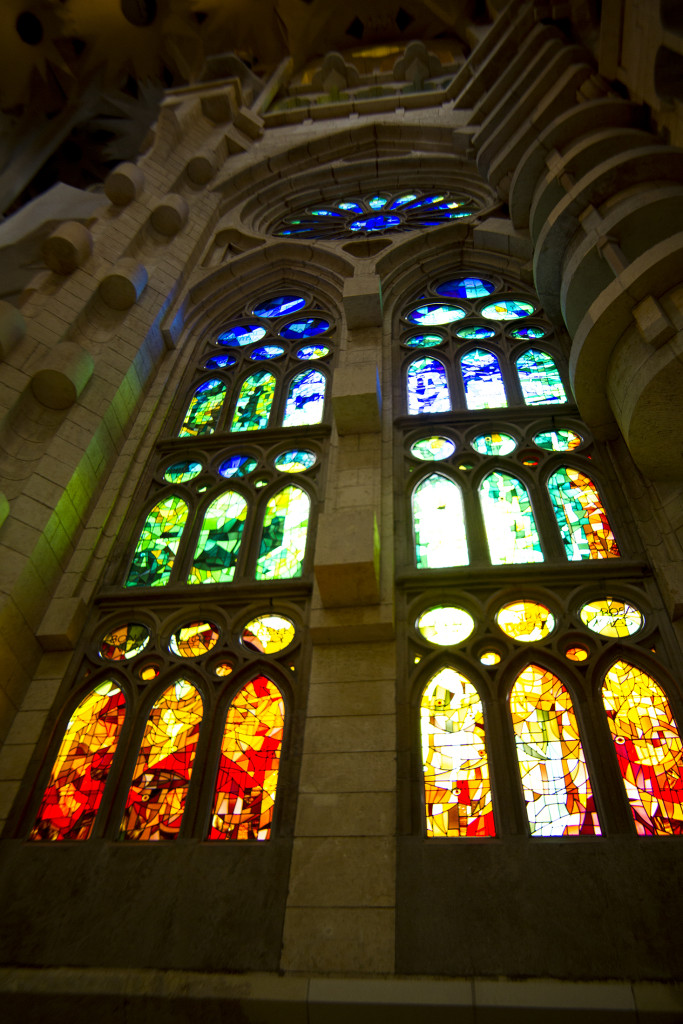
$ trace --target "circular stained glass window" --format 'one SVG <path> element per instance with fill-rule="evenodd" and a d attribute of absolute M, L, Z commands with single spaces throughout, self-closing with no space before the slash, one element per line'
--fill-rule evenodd
<path fill-rule="evenodd" d="M 175 463 L 168 467 L 164 474 L 164 480 L 170 483 L 184 483 L 196 478 L 202 471 L 203 467 L 201 463 L 188 460 Z"/>
<path fill-rule="evenodd" d="M 293 623 L 290 619 L 277 615 L 270 614 L 260 616 L 250 621 L 244 628 L 241 635 L 241 640 L 244 646 L 250 650 L 269 655 L 276 654 L 288 647 L 293 641 L 295 634 L 295 628 Z"/>
<path fill-rule="evenodd" d="M 396 216 L 380 214 L 382 215 L 368 216 L 359 218 L 348 225 L 349 229 L 354 232 L 367 232 L 382 231 L 396 227 L 401 223 L 400 218 Z"/>
<path fill-rule="evenodd" d="M 223 369 L 233 365 L 237 362 L 234 356 L 226 354 L 224 355 L 213 356 L 206 361 L 205 368 L 210 369 Z"/>
<path fill-rule="evenodd" d="M 526 327 L 519 327 L 515 328 L 510 331 L 510 336 L 516 339 L 525 340 L 536 340 L 545 336 L 545 331 L 541 328 L 534 326 L 530 326 Z"/>
<path fill-rule="evenodd" d="M 269 300 L 253 310 L 254 315 L 270 319 L 298 311 L 306 305 L 306 301 L 303 297 L 291 295 L 282 295 Z"/>
<path fill-rule="evenodd" d="M 368 205 L 372 210 L 376 210 L 380 209 L 384 207 L 388 201 L 388 199 L 381 196 L 372 196 L 368 201 Z"/>
<path fill-rule="evenodd" d="M 531 315 L 534 311 L 534 307 L 531 303 L 517 300 L 498 300 L 498 301 L 488 304 L 481 309 L 481 316 L 488 319 L 505 321 L 512 320 Z"/>
<path fill-rule="evenodd" d="M 255 469 L 257 465 L 257 460 L 250 456 L 242 455 L 235 455 L 224 461 L 219 467 L 219 474 L 226 478 L 237 477 L 245 477 Z"/>
<path fill-rule="evenodd" d="M 519 600 L 503 606 L 496 615 L 496 621 L 500 629 L 511 639 L 524 642 L 535 642 L 543 639 L 551 633 L 555 627 L 555 620 L 549 609 L 541 603 L 527 600 Z"/>
<path fill-rule="evenodd" d="M 152 681 L 160 675 L 160 669 L 158 665 L 153 663 L 139 667 L 138 674 L 143 681 L 148 682 Z"/>
<path fill-rule="evenodd" d="M 471 441 L 471 447 L 480 454 L 492 456 L 500 456 L 509 454 L 514 451 L 517 446 L 517 442 L 511 435 L 504 433 L 480 434 Z"/>
<path fill-rule="evenodd" d="M 99 650 L 100 656 L 108 660 L 117 661 L 130 660 L 143 651 L 151 639 L 149 630 L 144 624 L 132 622 L 124 624 L 112 630 L 103 636 Z"/>
<path fill-rule="evenodd" d="M 399 197 L 391 204 L 390 209 L 395 209 L 399 208 L 407 203 L 411 202 L 417 198 L 417 193 L 409 193 L 403 195 Z"/>
<path fill-rule="evenodd" d="M 437 294 L 447 297 L 467 299 L 473 299 L 483 297 L 490 294 L 495 290 L 495 286 L 489 281 L 475 277 L 461 277 L 439 284 L 436 289 Z"/>
<path fill-rule="evenodd" d="M 319 318 L 307 318 L 305 319 L 292 322 L 283 327 L 280 331 L 280 336 L 289 340 L 297 340 L 314 337 L 330 329 L 330 323 L 326 320 Z"/>
<path fill-rule="evenodd" d="M 329 355 L 330 350 L 327 346 L 311 345 L 303 347 L 297 351 L 296 355 L 299 360 L 316 360 Z"/>
<path fill-rule="evenodd" d="M 480 662 L 484 665 L 488 667 L 494 666 L 500 663 L 501 657 L 498 652 L 492 650 L 488 650 L 481 653 L 480 658 Z"/>
<path fill-rule="evenodd" d="M 479 339 L 489 339 L 495 336 L 495 330 L 491 328 L 482 326 L 460 328 L 456 333 L 457 337 L 468 340 Z"/>
<path fill-rule="evenodd" d="M 435 334 L 417 334 L 419 335 L 414 335 L 404 341 L 403 344 L 408 347 L 433 347 L 442 344 L 444 340 L 442 336 Z"/>
<path fill-rule="evenodd" d="M 216 644 L 220 635 L 220 631 L 216 625 L 207 621 L 199 621 L 189 623 L 181 627 L 171 635 L 169 649 L 172 653 L 180 657 L 187 658 L 199 657 L 209 652 Z"/>
<path fill-rule="evenodd" d="M 260 341 L 267 333 L 265 328 L 260 325 L 255 324 L 251 324 L 246 326 L 240 326 L 232 328 L 218 335 L 218 343 L 223 345 L 243 347 Z"/>
<path fill-rule="evenodd" d="M 412 444 L 410 450 L 412 455 L 417 458 L 424 461 L 435 461 L 447 458 L 455 452 L 456 446 L 454 442 L 450 439 L 442 436 L 435 435 L 430 437 L 418 440 Z"/>
<path fill-rule="evenodd" d="M 568 660 L 579 663 L 587 660 L 589 656 L 589 652 L 585 647 L 578 645 L 573 645 L 564 652 Z"/>
<path fill-rule="evenodd" d="M 558 429 L 560 430 L 546 431 L 534 435 L 533 441 L 536 446 L 544 450 L 553 451 L 569 451 L 577 447 L 582 443 L 582 439 L 578 434 L 571 430 L 567 429 Z"/>
<path fill-rule="evenodd" d="M 337 203 L 338 208 L 346 212 L 351 212 L 362 213 L 363 211 L 362 207 L 358 203 L 351 201 L 346 201 Z M 384 202 L 381 203 L 384 205 Z"/>
<path fill-rule="evenodd" d="M 250 359 L 258 361 L 280 358 L 283 355 L 285 350 L 279 346 L 271 345 L 269 346 L 264 346 L 254 350 L 250 354 Z"/>
<path fill-rule="evenodd" d="M 410 322 L 425 326 L 432 325 L 447 324 L 463 318 L 466 314 L 463 308 L 453 305 L 429 303 L 412 309 L 407 315 L 407 318 Z"/>
<path fill-rule="evenodd" d="M 641 612 L 634 606 L 610 597 L 589 602 L 583 605 L 580 610 L 580 619 L 590 630 L 601 635 L 612 638 L 621 638 L 633 635 L 640 630 L 644 622 L 644 618 Z"/>
<path fill-rule="evenodd" d="M 316 457 L 314 453 L 308 450 L 293 449 L 282 453 L 277 456 L 274 461 L 275 468 L 282 472 L 293 473 L 302 472 L 312 467 L 316 462 Z"/>
<path fill-rule="evenodd" d="M 429 609 L 418 618 L 416 625 L 419 631 L 425 639 L 440 646 L 451 646 L 460 643 L 469 637 L 473 630 L 475 625 L 473 617 L 463 609 L 452 606 L 436 606 Z"/>
<path fill-rule="evenodd" d="M 214 668 L 214 672 L 217 676 L 221 677 L 225 677 L 231 674 L 234 668 L 233 664 L 228 661 L 224 661 L 217 664 Z"/>

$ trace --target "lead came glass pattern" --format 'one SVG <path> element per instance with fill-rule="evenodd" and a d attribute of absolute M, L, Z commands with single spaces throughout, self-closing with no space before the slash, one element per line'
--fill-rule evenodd
<path fill-rule="evenodd" d="M 612 530 L 597 490 L 589 477 L 570 467 L 562 467 L 548 479 L 548 490 L 567 558 L 571 560 L 593 559 L 619 557 L 620 553 Z"/>
<path fill-rule="evenodd" d="M 531 349 L 518 358 L 516 365 L 525 403 L 531 406 L 542 404 L 565 403 L 567 399 L 560 375 L 551 356 L 541 350 Z"/>
<path fill-rule="evenodd" d="M 465 390 L 467 408 L 471 410 L 506 407 L 507 401 L 500 365 L 496 356 L 486 350 L 476 349 L 463 356 L 461 363 L 461 368 Z"/>
<path fill-rule="evenodd" d="M 275 378 L 271 373 L 260 371 L 248 377 L 242 384 L 234 412 L 231 428 L 231 432 L 260 430 L 267 427 L 272 405 L 276 382 Z"/>
<path fill-rule="evenodd" d="M 256 579 L 288 579 L 302 576 L 311 499 L 301 488 L 294 486 L 287 486 L 275 494 L 268 502 L 265 511 L 261 544 L 256 566 Z"/>
<path fill-rule="evenodd" d="M 227 390 L 225 383 L 217 377 L 204 382 L 197 388 L 192 398 L 179 433 L 178 437 L 195 437 L 213 434 L 226 396 Z"/>
<path fill-rule="evenodd" d="M 479 493 L 491 560 L 492 564 L 543 562 L 543 554 L 529 495 L 523 483 L 512 475 L 501 472 L 492 472 L 481 482 Z"/>
<path fill-rule="evenodd" d="M 321 372 L 314 370 L 307 370 L 295 376 L 289 388 L 283 421 L 284 427 L 304 426 L 320 423 L 324 414 L 325 391 L 325 377 Z"/>
<path fill-rule="evenodd" d="M 425 801 L 426 831 L 428 837 L 483 837 L 495 835 L 482 703 L 474 686 L 456 670 L 446 667 L 437 673 L 426 686 L 422 696 L 420 712 Z"/>
<path fill-rule="evenodd" d="M 239 493 L 228 491 L 214 500 L 205 513 L 193 560 L 193 565 L 187 583 L 192 584 L 219 583 L 229 582 L 233 580 L 248 508 L 247 502 Z"/>
<path fill-rule="evenodd" d="M 585 759 L 570 696 L 563 684 L 553 673 L 537 665 L 529 665 L 518 677 L 510 695 L 510 707 L 517 748 L 517 753 L 531 836 L 601 835 Z"/>
<path fill-rule="evenodd" d="M 159 502 L 148 515 L 140 535 L 126 581 L 124 586 L 161 586 L 168 583 L 187 518 L 188 509 L 186 504 L 180 497 L 172 495 Z"/>
<path fill-rule="evenodd" d="M 414 360 L 408 367 L 407 380 L 407 396 L 408 414 L 413 415 L 424 413 L 437 413 L 450 411 L 451 407 L 450 394 L 445 367 L 439 360 L 431 357 L 425 357 Z"/>
<path fill-rule="evenodd" d="M 469 560 L 462 494 L 458 485 L 444 475 L 435 473 L 426 478 L 415 487 L 412 497 L 412 511 L 417 569 L 434 568 L 469 564 Z"/>

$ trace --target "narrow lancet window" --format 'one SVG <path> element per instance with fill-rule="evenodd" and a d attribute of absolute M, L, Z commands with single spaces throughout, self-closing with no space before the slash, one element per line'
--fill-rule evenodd
<path fill-rule="evenodd" d="M 264 516 L 262 539 L 256 566 L 256 579 L 286 579 L 298 577 L 302 575 L 310 508 L 310 500 L 305 491 L 295 486 L 287 486 L 279 491 L 268 501 Z"/>
<path fill-rule="evenodd" d="M 432 357 L 422 357 L 412 361 L 409 365 L 407 375 L 407 405 L 409 414 L 435 413 L 448 412 L 451 408 L 451 402 L 446 370 L 440 360 Z"/>
<path fill-rule="evenodd" d="M 543 554 L 529 495 L 523 483 L 512 475 L 497 471 L 489 474 L 480 484 L 479 491 L 490 555 L 492 564 L 543 562 Z"/>
<path fill-rule="evenodd" d="M 517 359 L 517 371 L 524 399 L 526 405 L 535 405 L 555 403 L 565 403 L 567 399 L 560 375 L 552 357 L 542 350 L 530 349 Z"/>
<path fill-rule="evenodd" d="M 325 396 L 325 377 L 320 371 L 308 370 L 296 375 L 292 381 L 288 393 L 283 421 L 283 426 L 288 427 L 310 425 L 320 423 L 323 419 Z"/>
<path fill-rule="evenodd" d="M 276 383 L 274 375 L 265 371 L 259 371 L 249 376 L 241 386 L 232 420 L 231 432 L 260 430 L 267 428 L 272 406 Z"/>
<path fill-rule="evenodd" d="M 435 473 L 430 475 L 415 487 L 412 497 L 412 514 L 417 568 L 434 568 L 469 564 L 469 559 L 462 493 L 459 486 L 444 475 Z"/>
<path fill-rule="evenodd" d="M 205 513 L 194 556 L 193 565 L 187 582 L 191 584 L 216 583 L 231 582 L 234 577 L 243 532 L 248 510 L 247 502 L 239 493 L 228 491 L 213 501 Z"/>
<path fill-rule="evenodd" d="M 154 506 L 147 517 L 141 532 L 126 581 L 124 586 L 164 586 L 169 580 L 187 518 L 188 510 L 186 503 L 179 496 L 171 495 Z"/>
<path fill-rule="evenodd" d="M 597 489 L 589 477 L 571 467 L 562 467 L 548 479 L 548 491 L 567 557 L 571 560 L 593 559 L 619 557 L 620 552 Z"/>
<path fill-rule="evenodd" d="M 226 396 L 227 390 L 225 383 L 219 377 L 205 381 L 197 388 L 192 398 L 179 433 L 179 437 L 195 437 L 213 434 Z"/>
<path fill-rule="evenodd" d="M 461 363 L 461 368 L 465 392 L 467 408 L 471 410 L 507 407 L 507 402 L 506 394 L 499 362 L 495 355 L 488 351 L 476 349 L 463 356 Z"/>

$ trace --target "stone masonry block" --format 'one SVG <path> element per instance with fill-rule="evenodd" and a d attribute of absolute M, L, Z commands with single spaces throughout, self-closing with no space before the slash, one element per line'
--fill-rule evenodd
<path fill-rule="evenodd" d="M 375 512 L 371 509 L 350 510 L 342 512 L 327 512 L 320 515 L 314 563 L 314 570 L 323 604 L 329 607 L 376 604 L 379 600 L 379 536 Z"/>
<path fill-rule="evenodd" d="M 37 638 L 43 650 L 48 651 L 70 650 L 74 648 L 79 638 L 83 628 L 87 611 L 87 607 L 81 598 L 57 598 L 51 604 L 37 631 Z"/>
<path fill-rule="evenodd" d="M 366 274 L 356 276 L 344 282 L 343 301 L 348 328 L 378 326 L 382 325 L 382 305 L 381 282 L 377 275 Z"/>
<path fill-rule="evenodd" d="M 62 342 L 53 349 L 41 367 L 32 377 L 31 388 L 36 398 L 45 406 L 52 409 L 65 409 L 73 405 L 88 383 L 94 370 L 94 360 L 90 354 L 74 342 Z"/>
<path fill-rule="evenodd" d="M 633 314 L 641 336 L 645 342 L 657 348 L 666 342 L 676 333 L 675 328 L 656 299 L 648 295 L 644 300 L 634 307 Z"/>
<path fill-rule="evenodd" d="M 235 114 L 234 123 L 236 127 L 250 138 L 255 139 L 259 138 L 263 134 L 264 126 L 264 120 L 257 114 L 244 106 Z"/>
<path fill-rule="evenodd" d="M 121 206 L 127 205 L 139 196 L 144 187 L 144 173 L 138 166 L 132 163 L 127 162 L 119 165 L 110 173 L 105 181 L 105 193 L 113 204 Z"/>
<path fill-rule="evenodd" d="M 6 358 L 18 342 L 22 340 L 26 333 L 26 324 L 23 314 L 14 306 L 10 302 L 0 301 L 0 359 Z"/>
<path fill-rule="evenodd" d="M 380 430 L 381 395 L 379 377 L 376 365 L 369 363 L 362 363 L 339 368 L 335 371 L 332 390 L 332 403 L 335 422 L 339 435 L 356 433 L 373 433 Z"/>
<path fill-rule="evenodd" d="M 42 254 L 45 262 L 50 269 L 61 275 L 67 275 L 72 273 L 86 262 L 93 250 L 93 237 L 91 233 L 84 225 L 77 221 L 71 221 L 61 224 L 42 244 Z"/>

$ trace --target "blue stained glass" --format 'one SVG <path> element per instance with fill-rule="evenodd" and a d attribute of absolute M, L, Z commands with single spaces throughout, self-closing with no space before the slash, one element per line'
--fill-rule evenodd
<path fill-rule="evenodd" d="M 320 208 L 311 211 L 312 215 L 316 216 L 327 217 L 329 216 L 338 217 L 342 216 L 337 212 L 332 210 Z"/>
<path fill-rule="evenodd" d="M 369 207 L 373 210 L 377 210 L 384 207 L 388 201 L 387 199 L 380 196 L 375 196 L 370 198 L 368 202 Z"/>
<path fill-rule="evenodd" d="M 459 329 L 456 333 L 457 337 L 464 339 L 487 339 L 495 336 L 495 331 L 490 328 L 479 326 L 475 327 L 468 327 Z"/>
<path fill-rule="evenodd" d="M 296 375 L 292 380 L 287 398 L 283 422 L 284 427 L 307 425 L 315 424 L 321 422 L 324 410 L 325 390 L 325 377 L 321 372 L 313 370 L 306 370 Z"/>
<path fill-rule="evenodd" d="M 410 193 L 399 197 L 391 204 L 390 209 L 392 210 L 396 209 L 413 200 L 417 198 L 417 194 Z"/>
<path fill-rule="evenodd" d="M 284 355 L 285 350 L 281 347 L 272 345 L 270 346 L 264 346 L 254 350 L 250 354 L 250 358 L 253 360 L 261 360 L 274 359 Z"/>
<path fill-rule="evenodd" d="M 552 358 L 545 352 L 538 350 L 530 349 L 517 360 L 517 369 L 525 403 L 529 405 L 534 405 L 566 402 L 566 394 L 558 371 Z"/>
<path fill-rule="evenodd" d="M 531 340 L 535 340 L 544 337 L 545 331 L 541 328 L 533 326 L 527 327 L 519 327 L 515 328 L 510 331 L 510 336 L 516 339 Z"/>
<path fill-rule="evenodd" d="M 377 231 L 383 231 L 397 226 L 401 223 L 399 217 L 386 215 L 380 215 L 373 217 L 365 217 L 352 222 L 348 225 L 350 230 L 355 231 L 364 231 L 368 232 Z"/>
<path fill-rule="evenodd" d="M 426 206 L 433 205 L 440 202 L 445 198 L 444 195 L 433 195 L 422 199 L 418 202 L 411 203 L 410 209 L 417 209 Z"/>
<path fill-rule="evenodd" d="M 257 464 L 257 460 L 250 456 L 242 455 L 234 455 L 221 464 L 218 471 L 224 478 L 241 477 L 246 476 L 256 468 Z"/>
<path fill-rule="evenodd" d="M 475 277 L 461 277 L 439 284 L 435 290 L 438 294 L 446 297 L 472 299 L 483 297 L 493 292 L 495 287 L 492 283 L 486 280 Z"/>
<path fill-rule="evenodd" d="M 330 354 L 330 350 L 327 346 L 308 345 L 298 350 L 296 354 L 297 358 L 303 360 L 314 360 L 322 358 Z"/>
<path fill-rule="evenodd" d="M 429 357 L 423 357 L 413 361 L 408 368 L 407 379 L 407 393 L 408 413 L 412 415 L 423 413 L 437 413 L 450 411 L 451 407 L 450 395 L 445 367 L 439 360 Z"/>
<path fill-rule="evenodd" d="M 259 325 L 252 324 L 245 326 L 239 326 L 231 329 L 220 334 L 217 339 L 219 344 L 231 346 L 246 346 L 259 341 L 267 334 L 266 329 Z"/>
<path fill-rule="evenodd" d="M 205 364 L 206 369 L 212 369 L 225 368 L 236 364 L 236 359 L 232 356 L 227 354 L 225 355 L 220 355 L 209 358 Z"/>
<path fill-rule="evenodd" d="M 363 209 L 358 203 L 349 201 L 341 202 L 337 204 L 339 208 L 344 211 L 362 213 Z"/>
<path fill-rule="evenodd" d="M 280 332 L 280 336 L 284 338 L 297 340 L 301 338 L 305 338 L 314 337 L 328 330 L 331 324 L 325 319 L 311 317 L 306 319 L 292 322 L 283 327 Z"/>
<path fill-rule="evenodd" d="M 490 352 L 483 350 L 476 349 L 464 355 L 461 361 L 461 367 L 468 409 L 475 409 L 498 408 L 508 406 L 501 371 L 497 358 Z"/>
<path fill-rule="evenodd" d="M 415 308 L 408 313 L 406 319 L 414 323 L 424 326 L 445 324 L 453 322 L 463 318 L 466 314 L 465 310 L 457 306 L 444 304 L 429 303 L 422 306 Z"/>
<path fill-rule="evenodd" d="M 306 301 L 303 297 L 291 295 L 282 295 L 269 300 L 253 310 L 254 315 L 270 319 L 278 317 L 288 313 L 295 312 L 302 308 L 306 305 Z M 260 340 L 258 337 L 253 340 Z"/>
<path fill-rule="evenodd" d="M 433 347 L 442 344 L 443 340 L 444 340 L 442 336 L 435 334 L 421 334 L 412 336 L 404 341 L 403 344 L 407 347 Z"/>
<path fill-rule="evenodd" d="M 534 312 L 534 306 L 528 302 L 516 300 L 498 300 L 484 306 L 481 310 L 481 314 L 484 318 L 498 320 L 513 320 L 528 316 Z"/>

